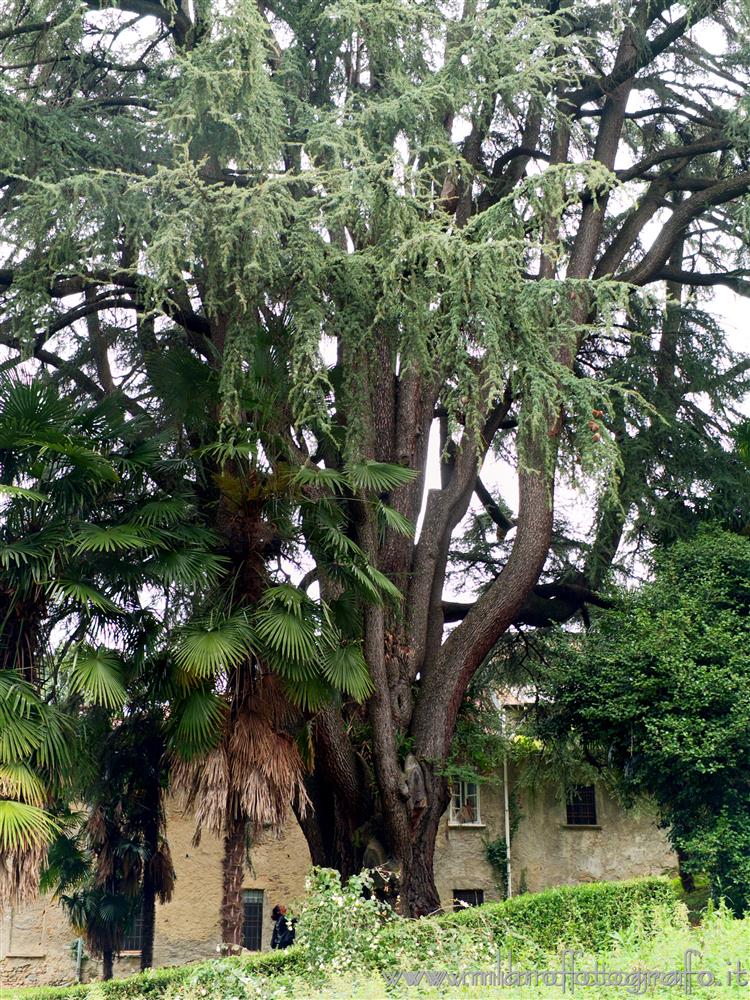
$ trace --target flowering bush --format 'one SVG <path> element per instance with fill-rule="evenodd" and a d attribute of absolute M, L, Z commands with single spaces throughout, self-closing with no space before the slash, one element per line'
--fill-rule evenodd
<path fill-rule="evenodd" d="M 343 883 L 338 871 L 322 868 L 313 868 L 305 883 L 306 897 L 300 911 L 291 915 L 296 921 L 298 944 L 305 950 L 308 966 L 311 970 L 320 969 L 335 974 L 342 972 L 353 965 L 371 965 L 377 962 L 382 931 L 386 924 L 398 919 L 391 908 L 372 896 L 373 880 L 368 872 L 353 876 Z"/>

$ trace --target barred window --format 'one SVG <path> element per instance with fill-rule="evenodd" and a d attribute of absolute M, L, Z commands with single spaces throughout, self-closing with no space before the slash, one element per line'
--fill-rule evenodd
<path fill-rule="evenodd" d="M 243 948 L 250 950 L 261 951 L 262 932 L 263 902 L 264 890 L 248 889 L 243 891 L 243 906 L 244 914 L 242 940 Z"/>
<path fill-rule="evenodd" d="M 123 939 L 122 952 L 141 952 L 143 945 L 143 921 L 142 906 L 139 904 L 138 908 L 132 919 L 130 924 L 126 931 Z"/>
<path fill-rule="evenodd" d="M 484 904 L 484 891 L 481 889 L 453 889 L 454 910 L 459 910 L 463 909 L 467 906 L 478 906 Z"/>
<path fill-rule="evenodd" d="M 593 785 L 587 786 L 578 786 L 572 789 L 569 793 L 567 804 L 567 825 L 591 826 L 597 825 L 597 819 L 595 789 Z"/>

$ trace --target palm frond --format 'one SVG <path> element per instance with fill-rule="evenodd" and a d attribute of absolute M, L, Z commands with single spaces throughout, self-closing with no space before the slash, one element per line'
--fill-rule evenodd
<path fill-rule="evenodd" d="M 134 523 L 149 525 L 170 526 L 176 524 L 185 517 L 187 507 L 185 501 L 177 497 L 165 497 L 150 501 L 138 507 L 132 516 Z"/>
<path fill-rule="evenodd" d="M 376 505 L 379 520 L 381 523 L 381 529 L 386 528 L 394 531 L 399 534 L 409 537 L 414 535 L 415 528 L 411 521 L 399 512 L 378 500 Z"/>
<path fill-rule="evenodd" d="M 48 498 L 46 495 L 36 490 L 13 485 L 0 484 L 0 495 L 4 495 L 16 498 L 30 500 L 36 502 L 45 502 Z"/>
<path fill-rule="evenodd" d="M 0 762 L 12 762 L 27 759 L 40 745 L 43 739 L 42 727 L 40 721 L 40 710 L 42 703 L 30 685 L 23 681 L 13 671 L 0 671 Z"/>
<path fill-rule="evenodd" d="M 75 534 L 76 554 L 88 552 L 112 552 L 141 549 L 153 544 L 153 537 L 139 525 L 122 524 L 106 526 L 88 523 L 80 526 Z"/>
<path fill-rule="evenodd" d="M 312 661 L 316 652 L 316 624 L 310 614 L 310 605 L 314 604 L 300 590 L 297 602 L 290 600 L 288 594 L 279 594 L 280 588 L 271 588 L 264 598 L 255 618 L 255 625 L 258 636 L 263 644 L 265 654 L 273 659 L 298 663 Z"/>
<path fill-rule="evenodd" d="M 94 649 L 87 647 L 81 647 L 74 653 L 68 674 L 71 691 L 81 694 L 90 701 L 108 708 L 121 708 L 127 699 L 127 693 L 123 680 L 121 660 L 114 654 L 101 647 Z"/>
<path fill-rule="evenodd" d="M 42 807 L 46 799 L 46 790 L 42 781 L 25 763 L 19 762 L 0 763 L 0 799 L 14 799 L 35 806 Z"/>
<path fill-rule="evenodd" d="M 58 776 L 65 771 L 65 766 L 69 763 L 74 742 L 73 740 L 75 731 L 73 721 L 68 713 L 54 705 L 44 704 L 41 708 L 40 714 L 42 724 L 39 742 L 34 755 L 35 763 Z"/>
<path fill-rule="evenodd" d="M 347 487 L 347 477 L 336 469 L 322 468 L 317 466 L 305 465 L 295 475 L 296 482 L 303 486 L 309 485 L 328 488 L 336 492 L 341 492 Z"/>
<path fill-rule="evenodd" d="M 48 844 L 53 838 L 58 829 L 57 825 L 51 816 L 43 809 L 35 805 L 8 799 L 0 798 L 0 857 L 5 851 L 9 852 L 28 849 Z"/>
<path fill-rule="evenodd" d="M 83 608 L 88 609 L 92 608 L 108 614 L 121 614 L 123 609 L 91 585 L 78 580 L 58 579 L 50 587 L 50 596 L 54 599 L 64 598 L 74 602 Z"/>
<path fill-rule="evenodd" d="M 223 724 L 226 712 L 226 704 L 219 696 L 209 690 L 197 689 L 192 691 L 175 706 L 173 718 L 170 726 L 172 747 L 181 758 L 189 759 L 196 755 L 205 753 L 215 745 L 221 737 Z"/>
<path fill-rule="evenodd" d="M 310 713 L 318 711 L 336 698 L 336 692 L 318 673 L 308 677 L 300 679 L 282 678 L 282 689 L 289 702 L 302 711 Z"/>
<path fill-rule="evenodd" d="M 226 562 L 222 556 L 192 548 L 174 548 L 160 552 L 145 563 L 144 568 L 154 581 L 166 584 L 172 583 L 187 586 L 200 583 L 210 584 L 219 578 Z"/>
<path fill-rule="evenodd" d="M 366 493 L 377 494 L 388 492 L 408 484 L 415 478 L 416 474 L 413 470 L 398 465 L 372 461 L 349 463 L 345 468 L 346 478 L 353 488 Z"/>
<path fill-rule="evenodd" d="M 321 662 L 321 671 L 325 679 L 332 687 L 349 695 L 359 702 L 364 701 L 372 692 L 374 688 L 367 664 L 364 657 L 360 643 L 349 643 L 336 646 L 325 652 Z"/>
<path fill-rule="evenodd" d="M 187 673 L 199 678 L 219 675 L 238 665 L 252 653 L 256 643 L 256 638 L 246 616 L 239 612 L 230 616 L 211 615 L 206 618 L 187 623 L 177 634 L 172 650 L 176 665 Z"/>

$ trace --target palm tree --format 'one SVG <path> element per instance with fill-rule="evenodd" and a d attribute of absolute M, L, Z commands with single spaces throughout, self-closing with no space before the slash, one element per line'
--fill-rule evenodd
<path fill-rule="evenodd" d="M 169 496 L 157 484 L 170 469 L 136 421 L 123 421 L 112 401 L 91 405 L 62 395 L 48 379 L 27 381 L 2 375 L 0 389 L 0 687 L 0 902 L 20 902 L 36 892 L 39 866 L 56 827 L 47 805 L 71 791 L 70 745 L 75 719 L 87 704 L 117 710 L 126 704 L 128 672 L 117 648 L 146 648 L 185 594 L 218 578 L 221 560 L 209 551 L 214 537 L 196 522 L 187 489 L 172 475 Z M 155 595 L 152 608 L 141 604 L 144 587 Z"/>
<path fill-rule="evenodd" d="M 292 734 L 304 729 L 304 719 L 342 695 L 360 703 L 371 692 L 372 684 L 359 640 L 358 604 L 362 599 L 378 602 L 395 591 L 344 532 L 346 495 L 355 485 L 376 494 L 410 475 L 406 470 L 383 466 L 355 466 L 335 477 L 311 466 L 284 487 L 284 496 L 277 495 L 278 485 L 268 472 L 264 475 L 232 444 L 223 446 L 220 456 L 232 470 L 223 469 L 224 519 L 232 518 L 234 532 L 243 540 L 242 556 L 210 599 L 211 612 L 198 615 L 175 633 L 172 651 L 178 669 L 198 685 L 209 679 L 215 684 L 213 702 L 203 689 L 194 722 L 203 706 L 215 714 L 210 724 L 206 718 L 200 736 L 208 741 L 203 748 L 176 740 L 175 785 L 186 793 L 188 805 L 195 810 L 197 839 L 204 828 L 224 839 L 221 921 L 223 942 L 235 949 L 242 941 L 242 888 L 246 842 L 281 828 L 291 807 L 303 819 L 308 806 L 303 758 Z M 274 537 L 287 545 L 303 535 L 326 570 L 330 601 L 313 600 L 301 586 L 274 582 L 264 555 L 247 543 Z M 387 518 L 393 514 L 375 495 L 372 500 Z M 178 727 L 184 724 L 178 705 L 174 706 Z"/>
<path fill-rule="evenodd" d="M 142 920 L 141 968 L 152 965 L 155 902 L 170 900 L 174 884 L 174 874 L 164 827 L 164 721 L 152 707 L 143 712 L 136 703 L 124 714 L 116 716 L 97 706 L 88 710 L 81 721 L 83 758 L 78 768 L 78 793 L 85 810 L 71 820 L 51 847 L 41 885 L 54 891 L 77 930 L 85 936 L 89 950 L 103 958 L 103 979 L 111 978 L 114 956 L 121 950 L 126 932 L 139 914 Z"/>

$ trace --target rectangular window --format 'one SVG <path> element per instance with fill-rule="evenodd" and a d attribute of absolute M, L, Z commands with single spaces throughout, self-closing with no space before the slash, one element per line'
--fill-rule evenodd
<path fill-rule="evenodd" d="M 484 904 L 484 894 L 482 889 L 453 889 L 454 910 L 460 910 L 470 906 L 478 906 Z"/>
<path fill-rule="evenodd" d="M 122 952 L 141 952 L 143 944 L 143 923 L 142 910 L 139 904 L 139 907 L 132 919 L 131 923 L 126 932 L 123 939 Z"/>
<path fill-rule="evenodd" d="M 594 786 L 577 786 L 569 792 L 567 804 L 567 825 L 592 826 L 597 825 L 595 790 Z"/>
<path fill-rule="evenodd" d="M 460 825 L 481 825 L 479 785 L 473 782 L 455 781 L 453 785 L 450 809 L 450 823 Z"/>
<path fill-rule="evenodd" d="M 243 891 L 243 900 L 244 916 L 242 942 L 245 949 L 257 951 L 261 950 L 264 890 L 248 889 Z"/>

